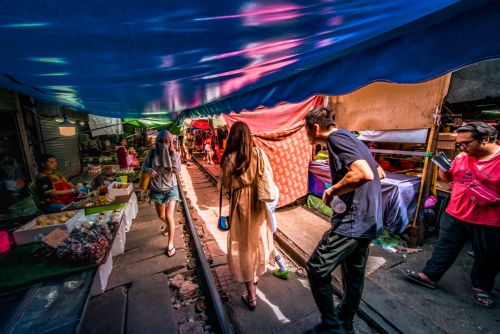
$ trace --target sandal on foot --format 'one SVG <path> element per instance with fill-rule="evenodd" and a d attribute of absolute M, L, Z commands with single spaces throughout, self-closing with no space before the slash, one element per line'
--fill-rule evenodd
<path fill-rule="evenodd" d="M 205 309 L 205 297 L 202 296 L 198 298 L 195 305 L 195 311 L 198 313 L 200 313 L 204 311 Z"/>
<path fill-rule="evenodd" d="M 169 237 L 167 236 L 169 235 L 167 231 L 166 230 L 163 232 L 163 236 L 165 237 Z"/>
<path fill-rule="evenodd" d="M 474 294 L 473 298 L 475 303 L 483 307 L 487 308 L 491 308 L 493 307 L 495 303 L 494 302 L 491 294 L 487 292 L 479 290 L 477 290 L 473 288 L 473 292 Z M 484 303 L 485 300 L 490 302 L 492 303 L 488 304 Z M 478 300 L 482 298 L 482 301 Z"/>
<path fill-rule="evenodd" d="M 167 248 L 167 256 L 170 257 L 174 256 L 175 254 L 175 248 L 174 246 L 170 249 Z"/>
<path fill-rule="evenodd" d="M 241 298 L 242 298 L 242 300 L 246 305 L 249 309 L 250 311 L 254 311 L 256 306 L 257 305 L 251 305 L 251 303 L 256 302 L 257 298 L 251 300 L 249 299 L 249 295 L 248 291 L 244 293 Z"/>
<path fill-rule="evenodd" d="M 280 269 L 276 269 L 273 271 L 273 275 L 279 278 L 283 279 L 287 279 L 290 275 L 289 271 L 288 270 L 282 271 Z"/>
<path fill-rule="evenodd" d="M 407 272 L 401 270 L 409 279 L 426 287 L 432 289 L 436 289 L 436 285 L 428 282 L 422 279 L 418 273 L 413 271 Z"/>

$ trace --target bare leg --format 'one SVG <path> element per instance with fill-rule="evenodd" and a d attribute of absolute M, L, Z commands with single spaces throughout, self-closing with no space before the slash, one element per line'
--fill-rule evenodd
<path fill-rule="evenodd" d="M 166 207 L 165 203 L 161 204 L 155 202 L 155 207 L 157 212 L 158 218 L 164 222 L 166 226 L 165 230 L 163 234 L 165 236 L 169 235 L 168 234 L 168 224 L 166 220 L 166 218 L 165 211 L 166 213 L 165 205 Z"/>
<path fill-rule="evenodd" d="M 254 283 L 254 280 L 250 280 L 252 281 L 245 282 L 246 287 L 248 292 L 248 299 L 249 301 L 254 300 L 251 302 L 249 302 L 249 305 L 253 307 L 256 306 L 256 291 Z"/>
<path fill-rule="evenodd" d="M 166 206 L 165 211 L 166 216 L 167 228 L 169 233 L 168 238 L 168 245 L 167 249 L 168 253 L 169 256 L 173 256 L 175 254 L 174 241 L 175 224 L 174 217 L 174 213 L 176 202 L 177 201 L 172 200 L 171 199 Z"/>

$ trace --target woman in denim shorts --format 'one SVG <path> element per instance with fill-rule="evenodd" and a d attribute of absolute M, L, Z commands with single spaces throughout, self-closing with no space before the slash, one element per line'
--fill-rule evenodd
<path fill-rule="evenodd" d="M 176 173 L 181 170 L 181 160 L 179 155 L 175 148 L 172 135 L 167 130 L 163 130 L 158 133 L 154 149 L 150 150 L 142 166 L 142 171 L 151 175 L 150 192 L 150 201 L 154 202 L 158 216 L 166 225 L 166 229 L 163 235 L 168 236 L 167 256 L 171 257 L 175 254 L 174 239 L 175 224 L 174 219 L 174 213 L 176 201 L 179 201 L 179 196 L 177 184 Z"/>

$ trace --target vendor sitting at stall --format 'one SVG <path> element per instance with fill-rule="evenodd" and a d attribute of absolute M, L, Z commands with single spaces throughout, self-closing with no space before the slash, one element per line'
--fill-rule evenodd
<path fill-rule="evenodd" d="M 58 172 L 56 171 L 57 165 L 57 160 L 53 155 L 47 154 L 42 154 L 39 159 L 39 163 L 41 172 L 37 175 L 37 185 L 38 193 L 42 195 L 42 201 L 44 205 L 43 209 L 44 213 L 49 213 L 60 212 L 64 206 L 74 201 L 78 195 L 79 189 L 83 185 L 80 183 L 74 185 Z"/>

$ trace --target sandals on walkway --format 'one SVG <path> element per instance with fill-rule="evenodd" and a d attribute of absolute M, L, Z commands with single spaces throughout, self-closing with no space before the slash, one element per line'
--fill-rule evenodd
<path fill-rule="evenodd" d="M 473 288 L 473 296 L 474 302 L 482 307 L 487 308 L 492 308 L 495 304 L 492 296 L 490 293 L 483 291 L 477 290 Z M 492 303 L 488 304 L 484 303 L 484 299 Z M 482 301 L 478 300 L 482 298 Z"/>
<path fill-rule="evenodd" d="M 170 249 L 167 248 L 167 256 L 170 257 L 174 256 L 175 254 L 175 246 L 174 246 Z"/>
<path fill-rule="evenodd" d="M 406 272 L 402 270 L 401 270 L 405 275 L 407 277 L 411 280 L 424 286 L 431 289 L 436 289 L 436 285 L 428 282 L 422 279 L 418 273 L 414 271 Z"/>
<path fill-rule="evenodd" d="M 242 296 L 241 298 L 250 311 L 254 311 L 256 306 L 256 303 L 255 304 L 255 305 L 251 305 L 251 303 L 255 303 L 257 299 L 257 298 L 250 300 L 249 298 L 249 294 L 247 290 Z"/>

